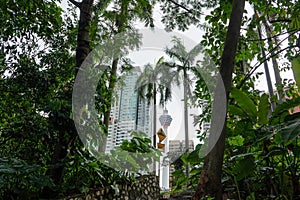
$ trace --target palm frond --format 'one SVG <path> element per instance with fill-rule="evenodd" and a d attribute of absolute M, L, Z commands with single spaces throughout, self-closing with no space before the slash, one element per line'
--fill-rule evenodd
<path fill-rule="evenodd" d="M 186 60 L 186 56 L 188 55 L 181 53 L 183 52 L 178 52 L 177 49 L 173 48 L 169 49 L 170 48 L 166 48 L 165 51 L 165 53 L 171 58 L 175 58 L 173 59 L 180 61 L 178 62 L 184 63 Z"/>
<path fill-rule="evenodd" d="M 188 52 L 187 59 L 191 61 L 192 62 L 194 62 L 194 60 L 202 51 L 203 53 L 203 48 L 202 44 L 198 43 L 200 44 L 198 44 L 192 49 Z"/>

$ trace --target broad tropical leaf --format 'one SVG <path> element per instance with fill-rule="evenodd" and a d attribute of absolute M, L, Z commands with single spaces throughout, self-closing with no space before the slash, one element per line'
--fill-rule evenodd
<path fill-rule="evenodd" d="M 236 177 L 238 181 L 241 180 L 246 177 L 252 174 L 256 168 L 255 161 L 253 156 L 248 156 L 238 162 L 238 164 L 233 168 L 233 172 L 237 174 Z"/>
<path fill-rule="evenodd" d="M 286 125 L 283 129 L 282 129 L 277 133 L 281 136 L 280 137 L 281 142 L 288 142 L 292 140 L 297 137 L 300 133 L 300 120 L 298 119 L 296 120 L 294 120 Z"/>
<path fill-rule="evenodd" d="M 300 56 L 297 57 L 292 60 L 292 68 L 294 75 L 295 80 L 298 87 L 299 89 L 300 87 Z"/>
<path fill-rule="evenodd" d="M 257 120 L 256 119 L 257 113 L 257 109 L 252 99 L 249 98 L 245 93 L 241 91 L 236 88 L 232 88 L 231 91 L 231 95 L 235 100 L 238 106 L 244 110 L 253 121 Z"/>
<path fill-rule="evenodd" d="M 294 108 L 300 105 L 300 97 L 296 98 L 290 99 L 286 99 L 282 104 L 277 105 L 276 109 L 275 110 L 272 114 L 272 118 L 279 117 L 283 118 L 282 114 L 284 113 L 288 113 L 289 110 Z"/>
<path fill-rule="evenodd" d="M 228 105 L 228 113 L 234 115 L 236 115 L 240 117 L 248 117 L 246 113 L 239 107 L 235 105 Z"/>
<path fill-rule="evenodd" d="M 260 125 L 264 125 L 268 123 L 268 114 L 270 111 L 270 105 L 268 99 L 269 98 L 267 94 L 263 94 L 260 99 L 260 101 L 258 107 L 258 124 Z"/>

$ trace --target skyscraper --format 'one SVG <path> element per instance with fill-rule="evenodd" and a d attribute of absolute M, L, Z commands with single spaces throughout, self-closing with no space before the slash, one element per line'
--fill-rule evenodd
<path fill-rule="evenodd" d="M 111 149 L 115 147 L 120 145 L 125 140 L 130 140 L 130 132 L 134 130 L 138 130 L 143 132 L 151 138 L 150 106 L 146 100 L 140 99 L 135 91 L 135 85 L 139 75 L 141 72 L 139 67 L 136 67 L 135 69 L 125 75 L 124 84 L 121 88 L 117 93 L 118 94 L 115 102 L 111 109 L 111 118 L 109 127 L 108 131 L 108 135 L 106 149 L 106 153 L 109 153 Z"/>

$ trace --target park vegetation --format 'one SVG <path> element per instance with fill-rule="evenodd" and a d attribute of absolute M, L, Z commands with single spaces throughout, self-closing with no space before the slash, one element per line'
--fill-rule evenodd
<path fill-rule="evenodd" d="M 72 94 L 75 78 L 88 55 L 95 49 L 121 34 L 136 35 L 133 39 L 128 38 L 121 48 L 127 49 L 116 55 L 99 79 L 95 101 L 101 129 L 107 135 L 110 112 L 115 95 L 114 90 L 122 80 L 123 75 L 132 70 L 134 65 L 127 56 L 129 50 L 137 50 L 141 45 L 137 29 L 132 25 L 137 21 L 142 22 L 147 29 L 156 28 L 153 14 L 155 9 L 160 9 L 162 23 L 167 31 L 186 31 L 192 25 L 204 31 L 203 38 L 192 38 L 200 42 L 193 50 L 187 50 L 179 39 L 174 38 L 170 48 L 166 48 L 166 53 L 170 59 L 159 59 L 155 66 L 147 65 L 147 72 L 155 76 L 156 85 L 150 85 L 146 97 L 150 102 L 157 93 L 162 94 L 161 105 L 166 104 L 172 97 L 171 88 L 175 85 L 183 85 L 185 95 L 183 108 L 187 113 L 189 107 L 203 107 L 204 102 L 207 105 L 195 123 L 199 130 L 198 137 L 200 141 L 204 141 L 206 136 L 201 129 L 203 122 L 214 122 L 217 101 L 212 101 L 208 86 L 204 76 L 213 76 L 206 69 L 216 65 L 222 78 L 215 85 L 224 85 L 226 100 L 226 119 L 220 137 L 212 150 L 204 157 L 199 157 L 200 144 L 191 152 L 186 152 L 174 162 L 175 168 L 172 193 L 188 190 L 194 191 L 193 199 L 278 199 L 300 199 L 300 138 L 300 121 L 299 114 L 293 110 L 300 105 L 299 89 L 300 83 L 300 1 L 272 0 L 267 1 L 255 0 L 206 0 L 202 1 L 192 0 L 99 0 L 67 0 L 68 6 L 62 8 L 60 0 L 0 0 L 0 21 L 2 27 L 0 31 L 0 193 L 1 199 L 31 199 L 60 198 L 75 194 L 86 193 L 92 188 L 99 187 L 114 186 L 120 183 L 133 181 L 137 176 L 135 168 L 146 170 L 139 166 L 136 158 L 127 153 L 126 161 L 130 160 L 132 170 L 123 172 L 108 166 L 89 153 L 78 136 L 73 119 L 72 106 Z M 153 147 L 151 139 L 133 132 L 132 141 L 126 141 L 112 153 L 120 159 L 115 163 L 123 163 L 125 158 L 120 155 L 126 151 L 131 152 L 150 153 L 155 160 L 161 154 Z M 276 80 L 275 87 L 269 84 L 267 92 L 257 89 L 255 85 L 258 79 L 274 72 Z M 161 83 L 159 79 L 167 68 L 168 73 L 178 72 L 179 77 Z M 295 77 L 288 79 L 281 78 L 280 74 L 288 70 L 293 72 Z M 195 77 L 195 87 L 189 88 L 189 74 Z M 99 152 L 105 152 L 105 139 L 100 142 Z M 205 55 L 203 60 L 194 62 L 194 58 L 200 53 Z M 216 90 L 215 100 L 222 95 L 221 90 Z M 257 72 L 263 66 L 266 72 Z"/>

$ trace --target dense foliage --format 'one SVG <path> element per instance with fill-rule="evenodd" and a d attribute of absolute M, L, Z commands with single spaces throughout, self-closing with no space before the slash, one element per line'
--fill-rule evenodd
<path fill-rule="evenodd" d="M 82 0 L 81 3 L 71 0 L 67 10 L 61 9 L 59 0 L 20 1 L 10 0 L 0 0 L 0 21 L 2 26 L 0 33 L 0 193 L 1 199 L 30 199 L 63 197 L 72 194 L 87 192 L 90 188 L 112 186 L 122 182 L 132 182 L 137 175 L 136 169 L 141 169 L 140 173 L 145 173 L 150 162 L 158 159 L 160 153 L 151 146 L 151 140 L 143 135 L 134 132 L 131 141 L 124 141 L 120 147 L 111 152 L 116 166 L 128 163 L 128 171 L 124 172 L 108 166 L 91 155 L 83 146 L 74 127 L 71 98 L 74 81 L 78 68 L 86 55 L 98 45 L 104 45 L 117 35 L 121 33 L 136 35 L 136 40 L 129 40 L 124 54 L 113 60 L 110 67 L 100 80 L 97 90 L 96 107 L 99 113 L 99 123 L 106 133 L 114 89 L 124 73 L 132 69 L 132 64 L 126 55 L 128 49 L 137 49 L 140 45 L 137 31 L 133 25 L 136 21 L 142 21 L 146 26 L 154 27 L 155 23 L 152 16 L 155 4 L 159 5 L 166 30 L 187 30 L 192 23 L 205 32 L 200 44 L 188 53 L 178 39 L 174 41 L 174 48 L 168 49 L 166 53 L 176 61 L 163 64 L 164 69 L 171 67 L 169 73 L 174 69 L 181 73 L 183 78 L 161 83 L 167 85 L 167 90 L 157 84 L 157 90 L 153 91 L 153 85 L 149 85 L 147 96 L 151 99 L 156 92 L 163 92 L 161 103 L 164 104 L 172 95 L 171 90 L 172 84 L 185 81 L 185 92 L 195 96 L 184 104 L 205 108 L 202 114 L 197 118 L 196 125 L 201 127 L 203 123 L 211 120 L 212 99 L 209 91 L 216 83 L 208 83 L 204 77 L 215 75 L 214 71 L 208 70 L 213 66 L 220 67 L 230 17 L 232 13 L 232 1 L 226 0 L 215 1 L 209 0 L 201 1 L 162 0 L 158 1 L 138 0 L 100 1 Z M 235 57 L 235 65 L 232 86 L 230 90 L 226 128 L 226 146 L 221 177 L 223 196 L 233 199 L 296 199 L 300 197 L 299 170 L 300 149 L 299 138 L 299 113 L 293 113 L 293 109 L 300 105 L 300 99 L 297 87 L 293 80 L 276 80 L 276 89 L 279 93 L 279 99 L 255 88 L 256 79 L 265 75 L 256 71 L 267 62 L 278 72 L 293 69 L 296 81 L 299 88 L 300 1 L 275 0 L 271 1 L 249 0 L 245 9 Z M 196 190 L 205 159 L 198 157 L 201 144 L 192 152 L 186 153 L 174 162 L 176 170 L 174 174 L 173 191 Z M 90 4 L 93 14 L 89 22 L 79 21 L 77 10 L 83 3 Z M 194 65 L 189 65 L 188 58 L 192 59 L 202 50 L 205 58 Z M 188 73 L 192 73 L 196 79 L 193 91 L 188 88 Z M 89 40 L 78 40 L 80 30 L 89 36 Z M 203 140 L 205 136 L 199 127 L 199 140 Z M 83 41 L 83 52 L 79 48 Z M 184 50 L 185 54 L 181 55 L 180 50 Z"/>

